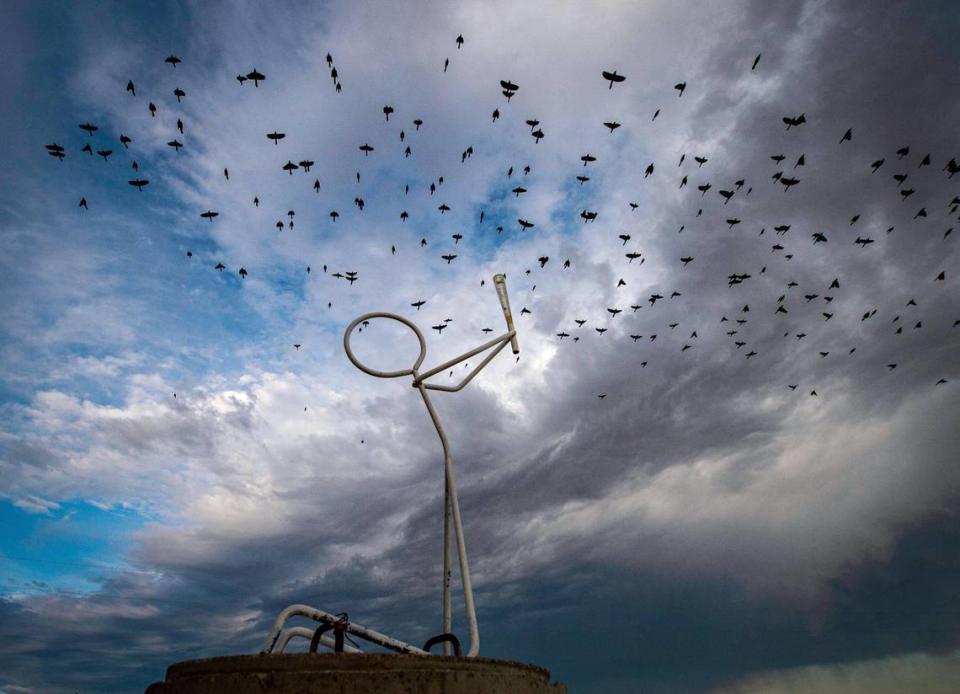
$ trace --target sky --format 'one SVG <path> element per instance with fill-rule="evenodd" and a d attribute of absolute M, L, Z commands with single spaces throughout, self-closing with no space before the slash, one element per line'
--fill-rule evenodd
<path fill-rule="evenodd" d="M 342 332 L 361 313 L 390 310 L 415 321 L 426 334 L 428 368 L 476 346 L 505 326 L 490 277 L 505 272 L 522 352 L 504 351 L 460 393 L 433 395 L 452 447 L 485 656 L 538 663 L 575 692 L 944 692 L 960 671 L 960 524 L 960 318 L 957 237 L 960 180 L 947 165 L 960 155 L 960 17 L 951 3 L 789 2 L 97 3 L 13 2 L 2 26 L 0 240 L 0 693 L 141 691 L 176 660 L 258 650 L 275 616 L 289 603 L 308 603 L 418 645 L 439 631 L 443 458 L 427 413 L 405 379 L 375 380 L 349 364 Z M 409 368 L 417 342 L 399 327 L 375 320 L 352 340 L 361 359 L 380 370 Z M 456 599 L 453 630 L 466 639 L 463 605 Z M 454 384 L 466 371 L 459 365 L 435 381 Z M 267 77 L 257 85 L 235 79 L 255 69 Z M 309 173 L 282 165 L 315 161 Z M 507 101 L 500 80 L 520 87 Z M 627 77 L 610 86 L 603 70 Z M 62 162 L 43 147 L 64 146 Z"/>

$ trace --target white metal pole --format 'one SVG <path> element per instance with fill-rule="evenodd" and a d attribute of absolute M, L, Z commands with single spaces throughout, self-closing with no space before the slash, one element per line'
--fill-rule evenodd
<path fill-rule="evenodd" d="M 458 498 L 455 483 L 452 459 L 449 448 L 448 440 L 424 385 L 421 380 L 417 385 L 432 420 L 440 438 L 444 452 L 446 477 L 446 485 L 449 492 L 449 501 L 453 517 L 454 531 L 456 537 L 458 553 L 470 639 L 470 648 L 466 654 L 467 657 L 475 657 L 479 652 L 479 632 L 477 623 L 467 556 Z"/>

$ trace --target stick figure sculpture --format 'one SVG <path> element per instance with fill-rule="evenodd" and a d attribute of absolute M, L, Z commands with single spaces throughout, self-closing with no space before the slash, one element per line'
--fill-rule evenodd
<path fill-rule="evenodd" d="M 413 378 L 412 386 L 419 391 L 442 444 L 444 455 L 445 474 L 442 594 L 442 633 L 431 639 L 420 649 L 348 621 L 345 615 L 333 615 L 305 605 L 292 605 L 284 610 L 277 619 L 261 653 L 281 652 L 288 641 L 295 636 L 305 636 L 308 631 L 297 627 L 281 633 L 286 620 L 293 616 L 306 616 L 322 625 L 312 634 L 311 651 L 320 643 L 330 646 L 330 640 L 321 635 L 332 628 L 336 633 L 335 650 L 343 650 L 343 633 L 350 633 L 398 652 L 427 654 L 432 644 L 443 643 L 443 654 L 449 654 L 451 646 L 456 654 L 460 655 L 459 642 L 451 632 L 452 621 L 450 596 L 451 578 L 451 519 L 457 548 L 470 640 L 467 657 L 476 657 L 479 652 L 479 636 L 458 497 L 455 485 L 452 458 L 447 438 L 427 391 L 434 390 L 453 392 L 461 390 L 510 342 L 514 355 L 520 352 L 509 304 L 504 275 L 498 274 L 492 279 L 506 320 L 507 332 L 461 355 L 423 373 L 419 369 L 426 355 L 426 343 L 423 334 L 410 320 L 393 313 L 375 312 L 364 314 L 351 322 L 344 334 L 344 348 L 349 359 L 357 368 L 375 377 L 390 378 L 409 376 Z M 419 355 L 411 368 L 387 372 L 368 368 L 353 354 L 350 341 L 354 329 L 360 324 L 374 318 L 385 318 L 397 321 L 412 329 L 421 345 Z M 427 383 L 427 379 L 487 350 L 492 350 L 458 385 L 450 386 Z"/>

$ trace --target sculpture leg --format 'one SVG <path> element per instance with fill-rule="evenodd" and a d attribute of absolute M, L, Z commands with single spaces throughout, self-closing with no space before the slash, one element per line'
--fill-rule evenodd
<path fill-rule="evenodd" d="M 450 495 L 445 473 L 444 494 L 443 552 L 443 587 L 442 604 L 443 614 L 442 633 L 452 633 L 451 589 L 451 537 L 450 528 L 452 513 Z M 450 644 L 446 641 L 443 645 L 443 655 L 450 655 Z"/>

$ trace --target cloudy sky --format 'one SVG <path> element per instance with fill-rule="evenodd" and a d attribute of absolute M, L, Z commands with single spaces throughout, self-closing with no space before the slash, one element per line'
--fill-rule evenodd
<path fill-rule="evenodd" d="M 428 332 L 427 367 L 475 346 L 504 322 L 489 278 L 506 272 L 522 350 L 518 362 L 506 351 L 461 393 L 434 396 L 453 446 L 481 629 L 481 654 L 543 664 L 575 692 L 935 691 L 960 672 L 960 460 L 960 319 L 957 240 L 959 180 L 945 167 L 960 154 L 960 17 L 952 4 L 796 2 L 415 3 L 12 3 L 2 27 L 3 159 L 0 193 L 0 693 L 140 691 L 178 659 L 257 650 L 275 614 L 292 601 L 310 603 L 417 644 L 439 631 L 443 468 L 440 447 L 421 403 L 406 381 L 373 379 L 354 368 L 343 355 L 342 331 L 361 312 L 388 310 L 409 316 Z M 354 338 L 357 352 L 375 368 L 407 368 L 416 343 L 400 329 L 375 323 Z M 258 87 L 235 80 L 255 68 L 267 77 Z M 287 161 L 314 160 L 310 172 L 282 170 Z M 45 153 L 51 142 L 66 148 L 63 162 Z M 603 69 L 627 76 L 609 90 Z M 330 77 L 326 54 L 332 54 L 342 92 Z M 520 86 L 508 103 L 499 80 Z M 466 638 L 461 603 L 453 627 Z M 332 274 L 357 271 L 353 285 Z M 127 180 L 150 180 L 140 193 Z"/>

